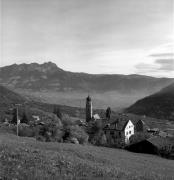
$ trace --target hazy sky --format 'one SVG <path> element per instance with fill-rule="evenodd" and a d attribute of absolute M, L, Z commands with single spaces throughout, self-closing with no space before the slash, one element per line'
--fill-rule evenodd
<path fill-rule="evenodd" d="M 108 73 L 131 74 L 135 73 L 155 76 L 159 77 L 163 76 L 168 77 L 174 77 L 174 0 L 0 0 L 1 12 L 1 55 L 0 66 L 3 66 L 15 63 L 26 63 L 35 62 L 42 63 L 46 61 L 51 61 L 55 63 L 63 69 L 77 72 L 100 73 Z"/>

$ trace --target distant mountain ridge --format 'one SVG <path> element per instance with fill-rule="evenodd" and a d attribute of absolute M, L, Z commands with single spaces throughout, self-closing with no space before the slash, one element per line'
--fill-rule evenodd
<path fill-rule="evenodd" d="M 21 64 L 19 65 L 15 64 L 8 66 L 0 68 L 0 84 L 10 87 L 15 88 L 29 89 L 36 90 L 47 90 L 64 91 L 62 92 L 71 91 L 84 91 L 86 92 L 91 91 L 100 92 L 115 91 L 123 93 L 130 93 L 136 91 L 144 91 L 150 93 L 155 91 L 160 88 L 164 87 L 170 84 L 174 79 L 170 78 L 156 78 L 148 76 L 138 75 L 127 75 L 111 74 L 113 75 L 105 74 L 96 75 L 84 73 L 77 73 L 66 71 L 60 68 L 55 64 L 51 62 L 47 63 L 41 64 L 34 63 L 28 64 Z"/>
<path fill-rule="evenodd" d="M 146 115 L 151 117 L 165 119 L 173 120 L 174 122 L 174 83 L 172 83 L 172 84 L 164 88 L 158 92 L 152 95 L 139 100 L 134 104 L 128 108 L 127 107 L 126 112 L 142 115 Z"/>

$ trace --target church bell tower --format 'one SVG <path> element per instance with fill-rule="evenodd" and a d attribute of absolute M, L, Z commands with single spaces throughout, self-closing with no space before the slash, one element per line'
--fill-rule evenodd
<path fill-rule="evenodd" d="M 86 99 L 86 122 L 89 122 L 92 118 L 93 114 L 92 107 L 92 101 L 90 96 L 88 94 L 88 97 Z"/>

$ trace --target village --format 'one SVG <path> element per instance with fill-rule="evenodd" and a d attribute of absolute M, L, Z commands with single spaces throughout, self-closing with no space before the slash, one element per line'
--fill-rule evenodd
<path fill-rule="evenodd" d="M 158 128 L 150 128 L 144 121 L 144 119 L 138 118 L 130 118 L 127 114 L 121 113 L 115 114 L 110 107 L 107 108 L 104 114 L 98 113 L 93 109 L 93 105 L 92 98 L 88 95 L 86 99 L 85 115 L 85 119 L 77 118 L 68 116 L 68 114 L 63 114 L 59 108 L 54 108 L 54 111 L 51 116 L 47 114 L 40 114 L 40 111 L 36 111 L 32 112 L 30 118 L 28 116 L 25 110 L 23 116 L 19 115 L 20 108 L 15 109 L 15 113 L 13 118 L 11 122 L 5 118 L 4 124 L 10 127 L 13 127 L 14 132 L 16 132 L 18 136 L 22 136 L 35 137 L 37 140 L 49 142 L 49 141 L 58 142 L 72 143 L 77 144 L 87 144 L 89 143 L 98 146 L 102 146 L 114 148 L 120 148 L 128 150 L 133 152 L 142 153 L 154 154 L 162 156 L 173 159 L 174 157 L 173 150 L 174 152 L 174 146 L 173 135 L 163 131 Z"/>
<path fill-rule="evenodd" d="M 102 122 L 102 129 L 104 133 L 102 138 L 105 139 L 106 142 L 113 147 L 125 148 L 131 151 L 141 153 L 156 154 L 160 155 L 160 151 L 164 152 L 166 151 L 168 152 L 173 151 L 174 147 L 173 135 L 167 133 L 157 128 L 152 128 L 148 127 L 142 119 L 137 120 L 135 119 L 128 119 L 128 117 L 126 114 L 122 113 L 119 114 L 119 117 L 112 117 L 112 114 L 110 106 L 106 109 L 106 113 L 104 118 L 101 118 L 99 114 L 93 114 L 93 109 L 91 96 L 90 98 L 89 94 L 86 100 L 86 122 Z"/>

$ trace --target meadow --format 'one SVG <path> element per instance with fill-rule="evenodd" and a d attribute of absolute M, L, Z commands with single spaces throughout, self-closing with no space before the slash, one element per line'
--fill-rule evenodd
<path fill-rule="evenodd" d="M 172 160 L 164 159 L 160 157 L 152 155 L 132 153 L 124 150 L 102 147 L 98 147 L 90 145 L 78 145 L 66 143 L 40 142 L 35 140 L 34 138 L 18 137 L 14 135 L 0 131 L 0 179 L 11 179 L 15 180 L 30 179 L 34 180 L 39 179 L 100 179 L 137 180 L 141 179 L 144 180 L 174 180 L 174 161 Z"/>

